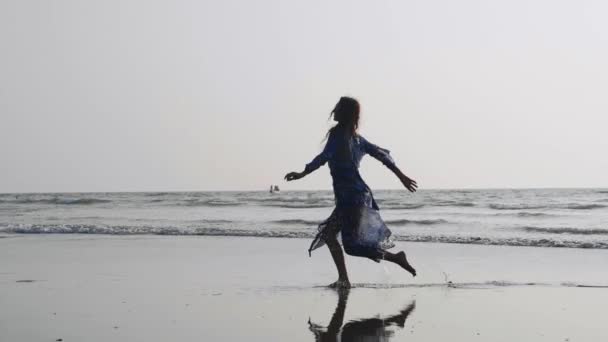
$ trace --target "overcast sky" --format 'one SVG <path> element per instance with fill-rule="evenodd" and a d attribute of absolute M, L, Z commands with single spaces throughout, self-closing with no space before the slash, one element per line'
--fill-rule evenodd
<path fill-rule="evenodd" d="M 404 172 L 417 180 L 422 188 L 539 187 L 608 187 L 608 5 L 607 1 L 538 0 L 304 1 L 211 1 L 97 0 L 51 1 L 1 0 L 0 13 L 0 192 L 219 190 L 265 190 L 271 182 L 287 189 L 330 189 L 332 184 L 326 166 L 300 182 L 284 183 L 282 177 L 287 171 L 299 171 L 321 150 L 329 113 L 340 96 L 352 95 L 362 103 L 361 135 L 390 151 Z M 372 188 L 398 188 L 400 182 L 379 163 L 369 157 L 362 164 L 362 174 Z"/>

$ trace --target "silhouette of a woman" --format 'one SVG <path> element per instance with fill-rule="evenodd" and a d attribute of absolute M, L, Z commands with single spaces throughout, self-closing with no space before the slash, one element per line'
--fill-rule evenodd
<path fill-rule="evenodd" d="M 336 206 L 329 218 L 319 225 L 318 233 L 309 248 L 309 252 L 327 244 L 338 271 L 339 278 L 331 287 L 349 288 L 350 284 L 345 266 L 343 253 L 336 235 L 341 232 L 342 242 L 345 252 L 350 255 L 370 258 L 375 261 L 386 260 L 397 264 L 415 276 L 416 270 L 409 264 L 403 251 L 394 254 L 388 251 L 394 244 L 391 239 L 391 232 L 385 224 L 379 214 L 379 209 L 370 189 L 363 180 L 358 170 L 360 161 L 364 155 L 368 154 L 381 162 L 395 174 L 409 191 L 416 192 L 417 183 L 402 173 L 391 157 L 388 150 L 379 147 L 369 142 L 357 132 L 359 123 L 360 107 L 356 99 L 342 96 L 330 115 L 338 123 L 327 132 L 327 142 L 322 152 L 307 164 L 303 172 L 290 172 L 284 177 L 288 181 L 296 180 L 310 174 L 328 161 L 332 179 Z"/>

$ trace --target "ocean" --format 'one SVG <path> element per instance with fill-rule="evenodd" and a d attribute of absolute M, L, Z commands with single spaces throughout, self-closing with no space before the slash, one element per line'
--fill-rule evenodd
<path fill-rule="evenodd" d="M 334 205 L 332 191 L 284 191 L 279 193 L 257 192 L 167 192 L 145 193 L 76 193 L 0 194 L 0 237 L 10 234 L 102 234 L 125 235 L 147 234 L 160 235 L 194 235 L 312 238 L 316 232 L 317 224 L 330 215 Z M 421 190 L 414 194 L 401 190 L 374 190 L 382 215 L 396 240 L 405 241 L 495 245 L 608 249 L 608 189 L 491 189 L 487 190 Z"/>

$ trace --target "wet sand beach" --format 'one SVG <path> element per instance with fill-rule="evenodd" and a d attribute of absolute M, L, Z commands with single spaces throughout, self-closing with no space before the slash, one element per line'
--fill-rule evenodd
<path fill-rule="evenodd" d="M 604 341 L 608 336 L 604 312 L 608 304 L 608 275 L 604 270 L 608 260 L 608 250 L 541 248 L 398 242 L 396 249 L 405 249 L 420 275 L 414 279 L 396 266 L 357 258 L 347 258 L 353 289 L 344 294 L 322 286 L 335 280 L 335 269 L 325 248 L 307 257 L 308 239 L 223 237 L 64 235 L 6 235 L 0 241 L 0 341 L 168 341 L 316 341 L 337 340 L 450 341 Z"/>

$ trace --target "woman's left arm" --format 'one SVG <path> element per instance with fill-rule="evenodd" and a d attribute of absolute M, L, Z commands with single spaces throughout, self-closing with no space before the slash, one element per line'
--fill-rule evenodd
<path fill-rule="evenodd" d="M 407 189 L 411 192 L 415 192 L 417 189 L 417 185 L 416 181 L 406 176 L 397 166 L 394 160 L 390 155 L 390 151 L 386 149 L 380 147 L 368 141 L 364 138 L 360 137 L 363 148 L 365 152 L 374 158 L 380 161 L 396 175 L 400 180 L 405 187 Z"/>

